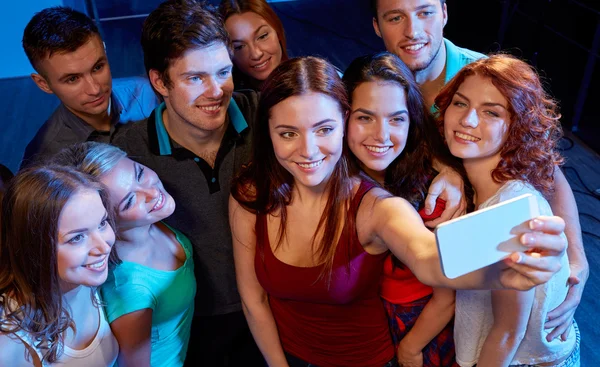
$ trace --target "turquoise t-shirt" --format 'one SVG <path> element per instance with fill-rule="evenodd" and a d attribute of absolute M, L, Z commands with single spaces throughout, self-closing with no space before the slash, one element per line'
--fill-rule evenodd
<path fill-rule="evenodd" d="M 194 311 L 194 299 L 196 291 L 196 285 L 192 255 L 192 246 L 188 238 L 178 231 L 168 226 L 173 232 L 186 253 L 186 259 L 183 265 L 176 270 L 170 271 L 157 270 L 132 262 L 124 261 L 110 272 L 106 281 L 101 287 L 100 291 L 106 306 L 107 319 L 109 323 L 126 314 L 148 308 L 153 310 L 151 336 L 151 365 L 158 367 L 176 367 L 183 366 L 189 341 L 191 324 Z"/>

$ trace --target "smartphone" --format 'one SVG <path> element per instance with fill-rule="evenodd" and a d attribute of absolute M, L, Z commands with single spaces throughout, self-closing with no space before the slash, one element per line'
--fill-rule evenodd
<path fill-rule="evenodd" d="M 445 276 L 452 279 L 479 269 L 504 259 L 513 252 L 525 251 L 529 249 L 521 244 L 518 237 L 523 231 L 516 233 L 516 227 L 529 220 L 539 216 L 539 210 L 537 200 L 533 194 L 525 194 L 515 198 L 499 203 L 463 216 L 443 223 L 436 227 L 434 231 L 440 256 L 442 270 Z"/>

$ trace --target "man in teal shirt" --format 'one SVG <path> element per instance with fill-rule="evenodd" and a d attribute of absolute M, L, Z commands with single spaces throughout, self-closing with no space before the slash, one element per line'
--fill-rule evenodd
<path fill-rule="evenodd" d="M 376 33 L 384 42 L 387 51 L 396 54 L 413 72 L 428 106 L 433 106 L 435 98 L 444 85 L 465 65 L 485 56 L 481 53 L 458 47 L 443 37 L 443 29 L 448 20 L 447 4 L 445 0 L 370 0 L 373 18 L 373 25 Z M 549 199 L 554 214 L 563 218 L 566 223 L 565 233 L 569 244 L 567 251 L 569 258 L 571 274 L 569 281 L 570 288 L 566 300 L 558 307 L 549 313 L 546 328 L 555 328 L 548 336 L 548 340 L 559 337 L 565 340 L 576 309 L 579 304 L 589 273 L 589 267 L 584 251 L 577 207 L 571 188 L 561 170 L 555 169 L 555 194 Z"/>

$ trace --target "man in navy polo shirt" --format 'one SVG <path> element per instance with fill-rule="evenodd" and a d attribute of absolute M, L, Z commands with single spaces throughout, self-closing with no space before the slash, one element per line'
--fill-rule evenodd
<path fill-rule="evenodd" d="M 166 189 L 175 199 L 176 211 L 165 221 L 189 237 L 193 245 L 197 286 L 195 312 L 186 362 L 190 366 L 262 366 L 264 362 L 248 328 L 242 309 L 236 283 L 231 234 L 228 219 L 228 201 L 231 179 L 250 158 L 250 128 L 253 123 L 257 105 L 257 95 L 253 92 L 241 93 L 233 92 L 231 46 L 227 33 L 218 17 L 203 5 L 192 1 L 170 0 L 162 4 L 148 16 L 143 27 L 142 38 L 145 66 L 152 86 L 163 100 L 147 120 L 131 125 L 116 137 L 115 143 L 129 153 L 130 157 L 154 170 L 160 177 Z"/>

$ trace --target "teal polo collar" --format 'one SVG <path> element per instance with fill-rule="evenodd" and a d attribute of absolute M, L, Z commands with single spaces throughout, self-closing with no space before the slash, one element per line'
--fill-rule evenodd
<path fill-rule="evenodd" d="M 457 47 L 450 41 L 444 38 L 444 42 L 446 51 L 446 63 L 444 81 L 444 85 L 446 85 L 460 70 L 464 65 L 461 61 L 461 55 Z"/>
<path fill-rule="evenodd" d="M 169 135 L 164 125 L 163 117 L 163 112 L 166 107 L 165 102 L 162 102 L 154 111 L 155 117 L 157 137 L 160 155 L 172 155 L 172 149 Z M 248 126 L 247 122 L 237 104 L 233 98 L 231 98 L 227 112 L 232 125 L 238 134 L 242 133 Z"/>

